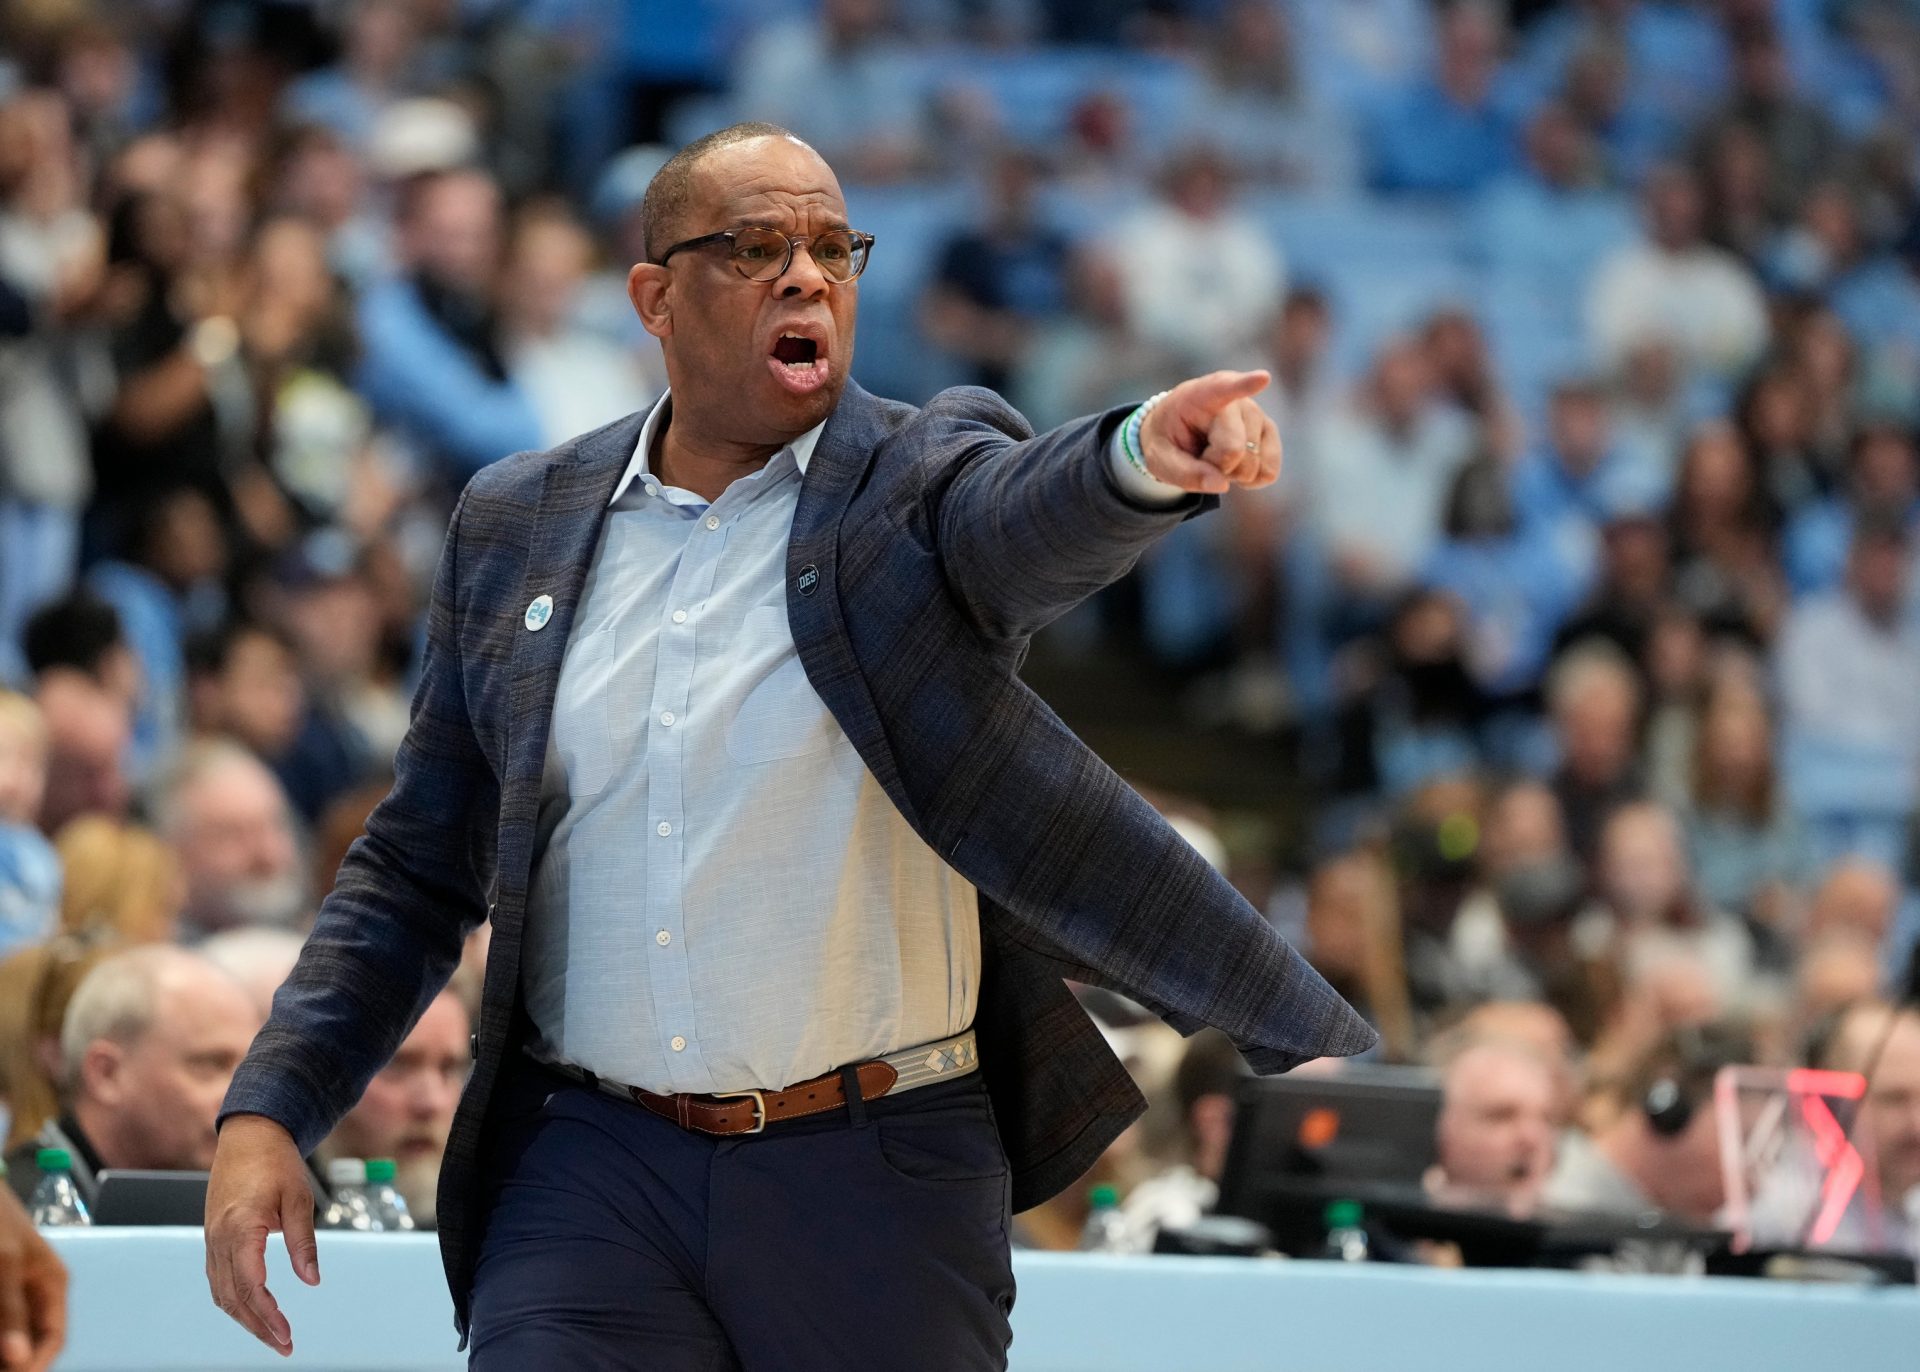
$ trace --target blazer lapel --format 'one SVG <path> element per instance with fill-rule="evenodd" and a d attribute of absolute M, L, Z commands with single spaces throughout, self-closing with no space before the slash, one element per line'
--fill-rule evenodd
<path fill-rule="evenodd" d="M 557 681 L 584 584 L 604 526 L 605 513 L 645 418 L 644 410 L 586 436 L 549 462 L 543 470 L 541 492 L 528 537 L 528 554 L 517 600 L 500 611 L 513 617 L 505 776 L 502 784 L 499 865 L 500 886 L 518 897 L 526 889 Z M 542 595 L 551 598 L 551 614 L 537 630 L 525 617 Z M 517 924 L 521 901 L 501 901 L 500 916 L 510 909 Z"/>
<path fill-rule="evenodd" d="M 853 495 L 874 458 L 882 428 L 874 398 L 850 380 L 809 461 L 790 531 L 787 559 L 787 600 L 790 630 L 809 681 L 885 791 L 906 816 L 913 815 L 869 689 L 852 653 L 838 589 L 837 558 L 841 525 Z"/>

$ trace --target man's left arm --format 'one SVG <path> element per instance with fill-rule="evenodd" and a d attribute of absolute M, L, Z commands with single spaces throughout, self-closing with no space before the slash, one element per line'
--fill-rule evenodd
<path fill-rule="evenodd" d="M 996 423 L 972 419 L 961 430 L 969 449 L 938 487 L 934 519 L 945 577 L 983 635 L 1004 640 L 1024 638 L 1129 570 L 1149 545 L 1183 520 L 1212 509 L 1230 486 L 1267 486 L 1277 477 L 1281 451 L 1276 427 L 1250 398 L 1267 384 L 1266 373 L 1217 372 L 1181 384 L 1148 404 L 1142 417 L 1129 410 L 1080 420 L 1038 437 L 1015 441 Z"/>

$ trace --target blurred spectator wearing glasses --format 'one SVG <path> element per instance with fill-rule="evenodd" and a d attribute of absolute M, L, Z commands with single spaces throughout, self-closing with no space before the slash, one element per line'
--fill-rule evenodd
<path fill-rule="evenodd" d="M 454 1116 L 470 1065 L 468 1012 L 451 988 L 435 997 L 388 1064 L 371 1078 L 363 1095 L 316 1151 L 320 1157 L 388 1158 L 396 1161 L 396 1185 L 419 1227 L 434 1228 L 438 1177 Z"/>
<path fill-rule="evenodd" d="M 105 1169 L 206 1170 L 213 1160 L 216 1114 L 233 1072 L 260 1023 L 253 1005 L 237 984 L 197 953 L 156 945 L 119 952 L 94 967 L 74 992 L 60 1032 L 63 1113 L 9 1158 L 9 1181 L 24 1200 L 40 1178 L 34 1155 L 41 1146 L 68 1149 L 83 1198 L 91 1204 L 99 1172 Z"/>

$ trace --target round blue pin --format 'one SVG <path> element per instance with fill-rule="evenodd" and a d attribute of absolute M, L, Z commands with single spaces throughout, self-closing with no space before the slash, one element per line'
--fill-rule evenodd
<path fill-rule="evenodd" d="M 526 628 L 530 631 L 538 631 L 546 626 L 553 614 L 553 601 L 551 595 L 541 594 L 532 601 L 526 611 L 524 620 Z"/>

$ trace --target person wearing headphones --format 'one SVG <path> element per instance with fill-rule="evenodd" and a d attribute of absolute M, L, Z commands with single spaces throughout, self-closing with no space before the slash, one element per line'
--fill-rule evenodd
<path fill-rule="evenodd" d="M 1679 1029 L 1665 1036 L 1640 1060 L 1631 1076 L 1626 1108 L 1593 1136 L 1569 1135 L 1543 1193 L 1543 1204 L 1551 1210 L 1630 1217 L 1654 1213 L 1694 1224 L 1710 1224 L 1725 1202 L 1719 1132 L 1711 1105 L 1714 1078 L 1721 1067 L 1753 1061 L 1751 1040 L 1735 1029 Z"/>

